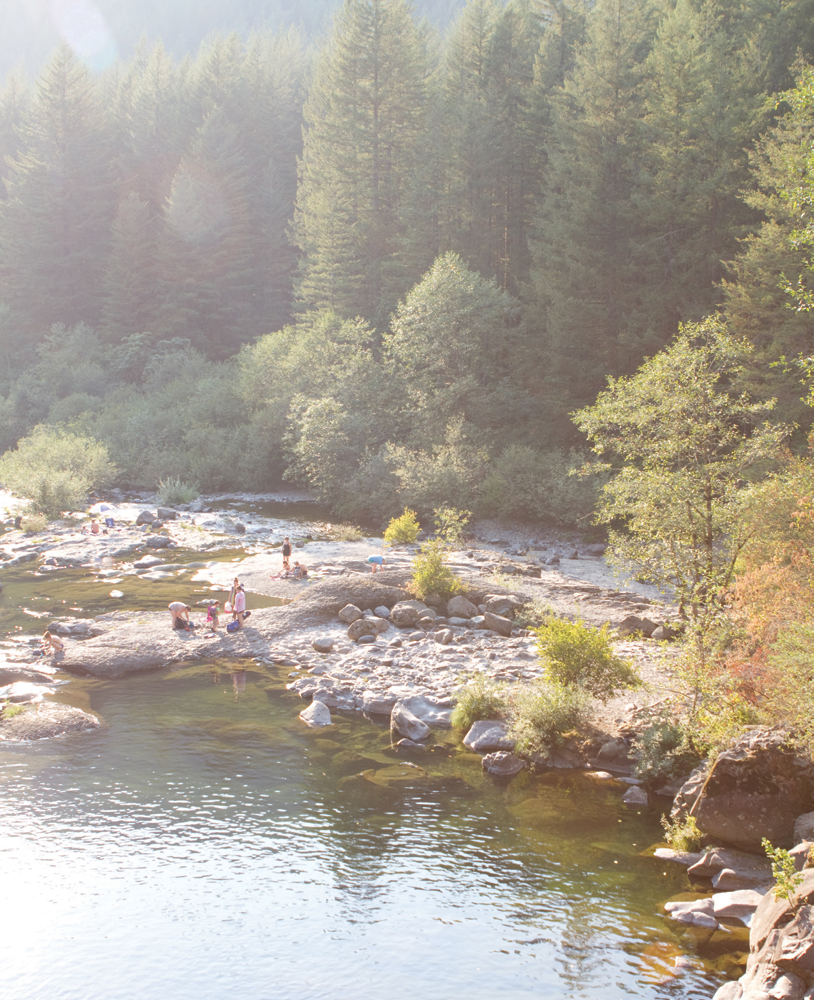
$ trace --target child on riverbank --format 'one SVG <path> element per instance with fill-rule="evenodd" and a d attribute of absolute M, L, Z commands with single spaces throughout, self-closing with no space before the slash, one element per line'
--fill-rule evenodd
<path fill-rule="evenodd" d="M 207 624 L 211 629 L 213 631 L 217 631 L 219 620 L 220 606 L 219 608 L 220 600 L 216 600 L 208 606 L 207 615 Z"/>

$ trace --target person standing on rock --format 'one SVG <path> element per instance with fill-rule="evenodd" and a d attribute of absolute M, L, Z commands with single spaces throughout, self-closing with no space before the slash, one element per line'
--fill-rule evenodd
<path fill-rule="evenodd" d="M 291 544 L 288 536 L 286 536 L 283 543 L 282 550 L 283 570 L 286 571 L 290 570 Z"/>
<path fill-rule="evenodd" d="M 373 554 L 367 557 L 367 563 L 371 565 L 371 572 L 375 573 L 384 567 L 385 561 L 385 556 L 378 554 Z"/>
<path fill-rule="evenodd" d="M 234 613 L 234 618 L 240 622 L 239 627 L 242 627 L 244 621 L 246 609 L 246 602 L 244 589 L 243 585 L 239 585 L 236 593 L 233 607 Z"/>
<path fill-rule="evenodd" d="M 190 628 L 189 612 L 191 608 L 182 602 L 176 601 L 170 603 L 168 606 L 172 619 L 172 628 L 185 630 Z"/>
<path fill-rule="evenodd" d="M 233 583 L 225 609 L 228 612 L 232 612 L 234 617 L 234 607 L 237 591 L 240 585 L 238 576 L 235 576 Z"/>

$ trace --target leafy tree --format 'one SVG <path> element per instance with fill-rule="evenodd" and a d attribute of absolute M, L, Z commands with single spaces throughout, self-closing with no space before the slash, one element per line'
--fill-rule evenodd
<path fill-rule="evenodd" d="M 346 0 L 338 14 L 331 39 L 320 55 L 304 113 L 306 125 L 294 233 L 303 254 L 298 284 L 298 297 L 305 309 L 332 309 L 346 317 L 358 315 L 383 325 L 396 300 L 409 284 L 398 258 L 403 230 L 400 214 L 424 123 L 427 68 L 425 48 L 405 0 Z"/>
<path fill-rule="evenodd" d="M 33 509 L 54 518 L 66 511 L 80 509 L 87 501 L 87 494 L 91 489 L 107 485 L 115 476 L 116 470 L 109 460 L 107 450 L 98 440 L 68 432 L 65 428 L 38 426 L 30 435 L 20 441 L 16 449 L 7 452 L 0 457 L 0 476 L 7 487 L 21 496 L 30 498 Z"/>
<path fill-rule="evenodd" d="M 105 116 L 90 74 L 63 44 L 42 75 L 20 126 L 20 145 L 16 158 L 8 162 L 7 200 L 0 203 L 0 285 L 3 299 L 16 311 L 26 332 L 46 329 L 54 322 L 96 322 L 101 304 L 100 288 L 113 210 L 109 136 Z"/>
<path fill-rule="evenodd" d="M 701 626 L 720 609 L 723 595 L 733 578 L 736 561 L 748 538 L 748 522 L 743 516 L 755 493 L 749 479 L 758 478 L 787 431 L 782 425 L 758 422 L 769 414 L 772 403 L 756 402 L 738 391 L 737 380 L 749 352 L 730 336 L 719 320 L 710 319 L 701 324 L 685 324 L 671 346 L 644 363 L 634 376 L 611 380 L 594 405 L 577 412 L 573 418 L 599 456 L 616 456 L 622 463 L 602 490 L 596 522 L 610 525 L 610 556 L 614 563 L 659 586 L 674 589 L 683 612 L 693 624 Z"/>

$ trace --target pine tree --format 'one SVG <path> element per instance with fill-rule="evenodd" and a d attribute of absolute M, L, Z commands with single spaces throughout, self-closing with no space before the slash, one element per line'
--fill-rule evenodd
<path fill-rule="evenodd" d="M 427 56 L 405 0 L 347 0 L 337 15 L 333 36 L 319 58 L 315 79 L 304 110 L 306 127 L 293 236 L 304 255 L 296 291 L 303 309 L 337 308 L 343 316 L 362 315 L 382 326 L 408 281 L 399 254 L 404 228 L 401 215 L 425 117 L 427 98 Z"/>
<path fill-rule="evenodd" d="M 664 19 L 644 70 L 642 127 L 645 141 L 636 204 L 641 217 L 641 234 L 634 258 L 642 273 L 648 275 L 647 300 L 654 330 L 660 316 L 676 330 L 679 321 L 699 320 L 717 306 L 723 259 L 733 256 L 738 240 L 754 217 L 739 198 L 740 189 L 748 182 L 746 149 L 756 137 L 763 101 L 760 85 L 747 60 L 708 12 L 696 12 L 690 0 L 680 0 Z"/>
<path fill-rule="evenodd" d="M 136 192 L 131 192 L 119 205 L 113 224 L 110 253 L 105 274 L 101 330 L 108 339 L 115 342 L 133 334 L 152 331 L 156 320 L 157 282 L 155 258 L 157 221 L 148 204 L 140 200 Z"/>
<path fill-rule="evenodd" d="M 84 320 L 94 325 L 99 315 L 101 281 L 113 212 L 111 156 L 106 120 L 89 73 L 79 64 L 67 46 L 61 46 L 42 75 L 19 130 L 20 146 L 17 156 L 9 162 L 6 184 L 9 199 L 0 205 L 0 295 L 21 318 L 23 329 L 45 331 L 55 320 L 70 324 Z"/>
<path fill-rule="evenodd" d="M 576 66 L 561 92 L 554 94 L 545 193 L 537 220 L 533 282 L 536 302 L 545 321 L 544 340 L 547 389 L 563 409 L 593 398 L 608 375 L 631 371 L 644 354 L 662 344 L 665 330 L 653 328 L 651 316 L 640 311 L 647 284 L 634 253 L 640 242 L 640 224 L 635 205 L 642 149 L 639 123 L 642 113 L 641 86 L 646 58 L 655 33 L 656 11 L 648 0 L 600 0 L 589 15 L 587 41 L 578 51 Z"/>
<path fill-rule="evenodd" d="M 216 109 L 206 118 L 188 155 L 179 163 L 166 204 L 156 254 L 160 306 L 157 330 L 165 336 L 185 338 L 212 357 L 221 358 L 230 355 L 244 342 L 260 332 L 256 327 L 252 300 L 256 238 L 249 216 L 245 159 L 238 134 L 222 110 Z"/>
<path fill-rule="evenodd" d="M 10 75 L 0 96 L 0 201 L 6 197 L 5 178 L 8 172 L 8 161 L 16 157 L 19 147 L 19 130 L 22 123 L 22 118 L 29 101 L 29 89 L 21 72 Z"/>

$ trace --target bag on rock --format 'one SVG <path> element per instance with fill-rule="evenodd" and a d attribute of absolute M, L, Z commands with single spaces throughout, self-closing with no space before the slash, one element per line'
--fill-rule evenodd
<path fill-rule="evenodd" d="M 235 621 L 229 622 L 226 627 L 227 632 L 232 633 L 236 632 L 240 627 L 240 622 L 236 620 Z"/>

